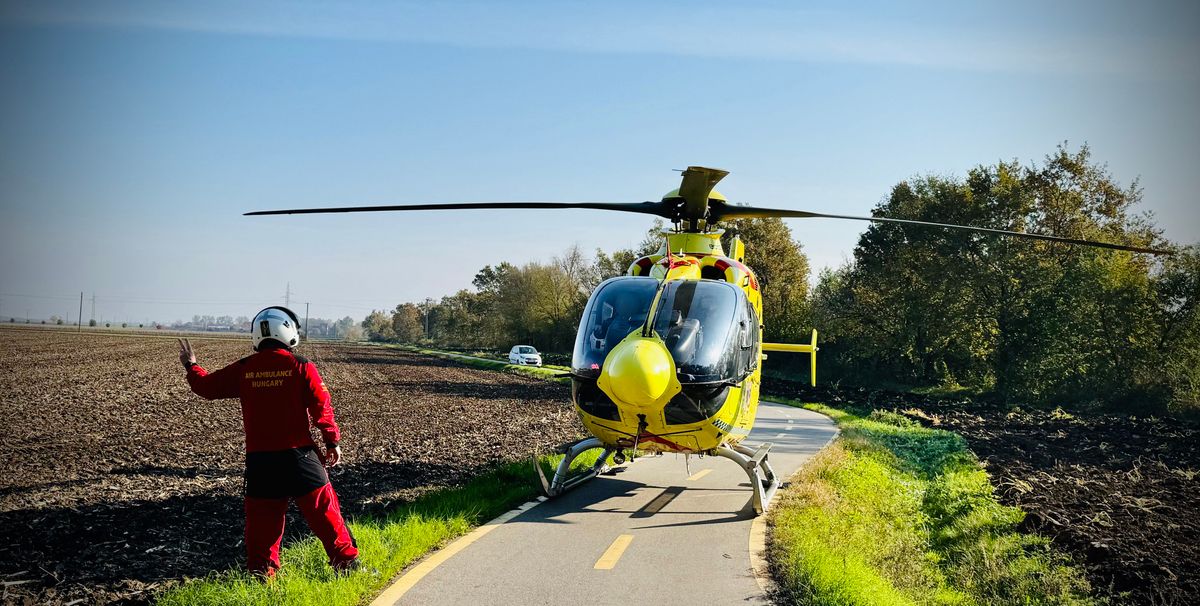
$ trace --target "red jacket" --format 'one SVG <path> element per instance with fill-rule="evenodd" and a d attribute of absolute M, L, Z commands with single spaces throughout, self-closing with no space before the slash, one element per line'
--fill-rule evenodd
<path fill-rule="evenodd" d="M 258 352 L 212 373 L 197 365 L 188 368 L 187 379 L 192 390 L 206 400 L 240 397 L 246 440 L 246 452 L 275 451 L 315 445 L 310 433 L 310 422 L 318 428 L 325 444 L 337 444 L 340 440 L 340 432 L 334 419 L 330 395 L 313 363 L 285 349 L 271 349 Z"/>

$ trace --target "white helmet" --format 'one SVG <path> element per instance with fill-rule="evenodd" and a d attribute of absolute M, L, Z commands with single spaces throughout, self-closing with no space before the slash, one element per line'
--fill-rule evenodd
<path fill-rule="evenodd" d="M 257 351 L 264 340 L 272 339 L 289 348 L 298 345 L 300 340 L 298 316 L 289 309 L 281 306 L 273 306 L 262 310 L 257 314 L 252 322 L 251 331 L 255 351 Z"/>

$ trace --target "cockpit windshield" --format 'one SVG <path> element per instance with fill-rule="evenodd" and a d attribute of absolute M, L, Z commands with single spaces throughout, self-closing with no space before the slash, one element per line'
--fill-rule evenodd
<path fill-rule="evenodd" d="M 753 366 L 759 326 L 741 290 L 728 283 L 709 280 L 670 281 L 664 289 L 652 326 L 655 333 L 662 339 L 674 359 L 679 380 L 684 384 L 739 382 Z M 659 284 L 656 279 L 645 277 L 622 277 L 607 281 L 598 288 L 585 310 L 575 347 L 572 368 L 577 376 L 596 377 L 613 347 L 630 334 L 644 325 Z"/>
<path fill-rule="evenodd" d="M 597 290 L 585 310 L 577 337 L 571 366 L 575 373 L 582 376 L 598 376 L 605 359 L 612 348 L 632 332 L 641 328 L 645 322 L 659 283 L 656 279 L 648 277 L 618 277 L 603 283 Z"/>
<path fill-rule="evenodd" d="M 724 281 L 670 281 L 665 290 L 657 310 L 653 328 L 663 340 L 675 361 L 680 381 L 684 383 L 702 383 L 739 380 L 740 346 L 740 290 Z"/>

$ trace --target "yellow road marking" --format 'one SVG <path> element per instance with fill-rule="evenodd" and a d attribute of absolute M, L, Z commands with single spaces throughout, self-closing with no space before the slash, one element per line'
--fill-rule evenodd
<path fill-rule="evenodd" d="M 705 476 L 710 473 L 711 473 L 712 469 L 703 469 L 694 474 L 686 479 L 690 481 L 694 481 L 699 479 Z"/>
<path fill-rule="evenodd" d="M 602 570 L 612 570 L 633 539 L 633 535 L 619 535 L 595 564 L 593 569 Z"/>
<path fill-rule="evenodd" d="M 499 526 L 543 502 L 544 498 L 539 497 L 536 501 L 527 502 L 520 507 L 504 514 L 479 527 L 440 550 L 435 552 L 419 563 L 412 567 L 373 601 L 370 606 L 391 606 L 428 574 L 451 557 Z"/>

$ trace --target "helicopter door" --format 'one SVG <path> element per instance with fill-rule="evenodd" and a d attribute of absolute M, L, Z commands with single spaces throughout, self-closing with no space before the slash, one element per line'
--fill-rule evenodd
<path fill-rule="evenodd" d="M 761 340 L 760 325 L 757 314 L 747 298 L 742 296 L 742 318 L 739 326 L 741 337 L 740 347 L 742 360 L 741 367 L 748 373 L 752 372 L 757 368 L 761 358 Z"/>
<path fill-rule="evenodd" d="M 748 374 L 746 350 L 753 350 L 755 337 L 747 334 L 752 320 L 746 317 L 747 306 L 744 292 L 729 283 L 709 280 L 685 280 L 667 283 L 656 313 L 654 329 L 667 347 L 675 362 L 680 382 L 684 384 L 728 384 L 740 382 Z"/>

